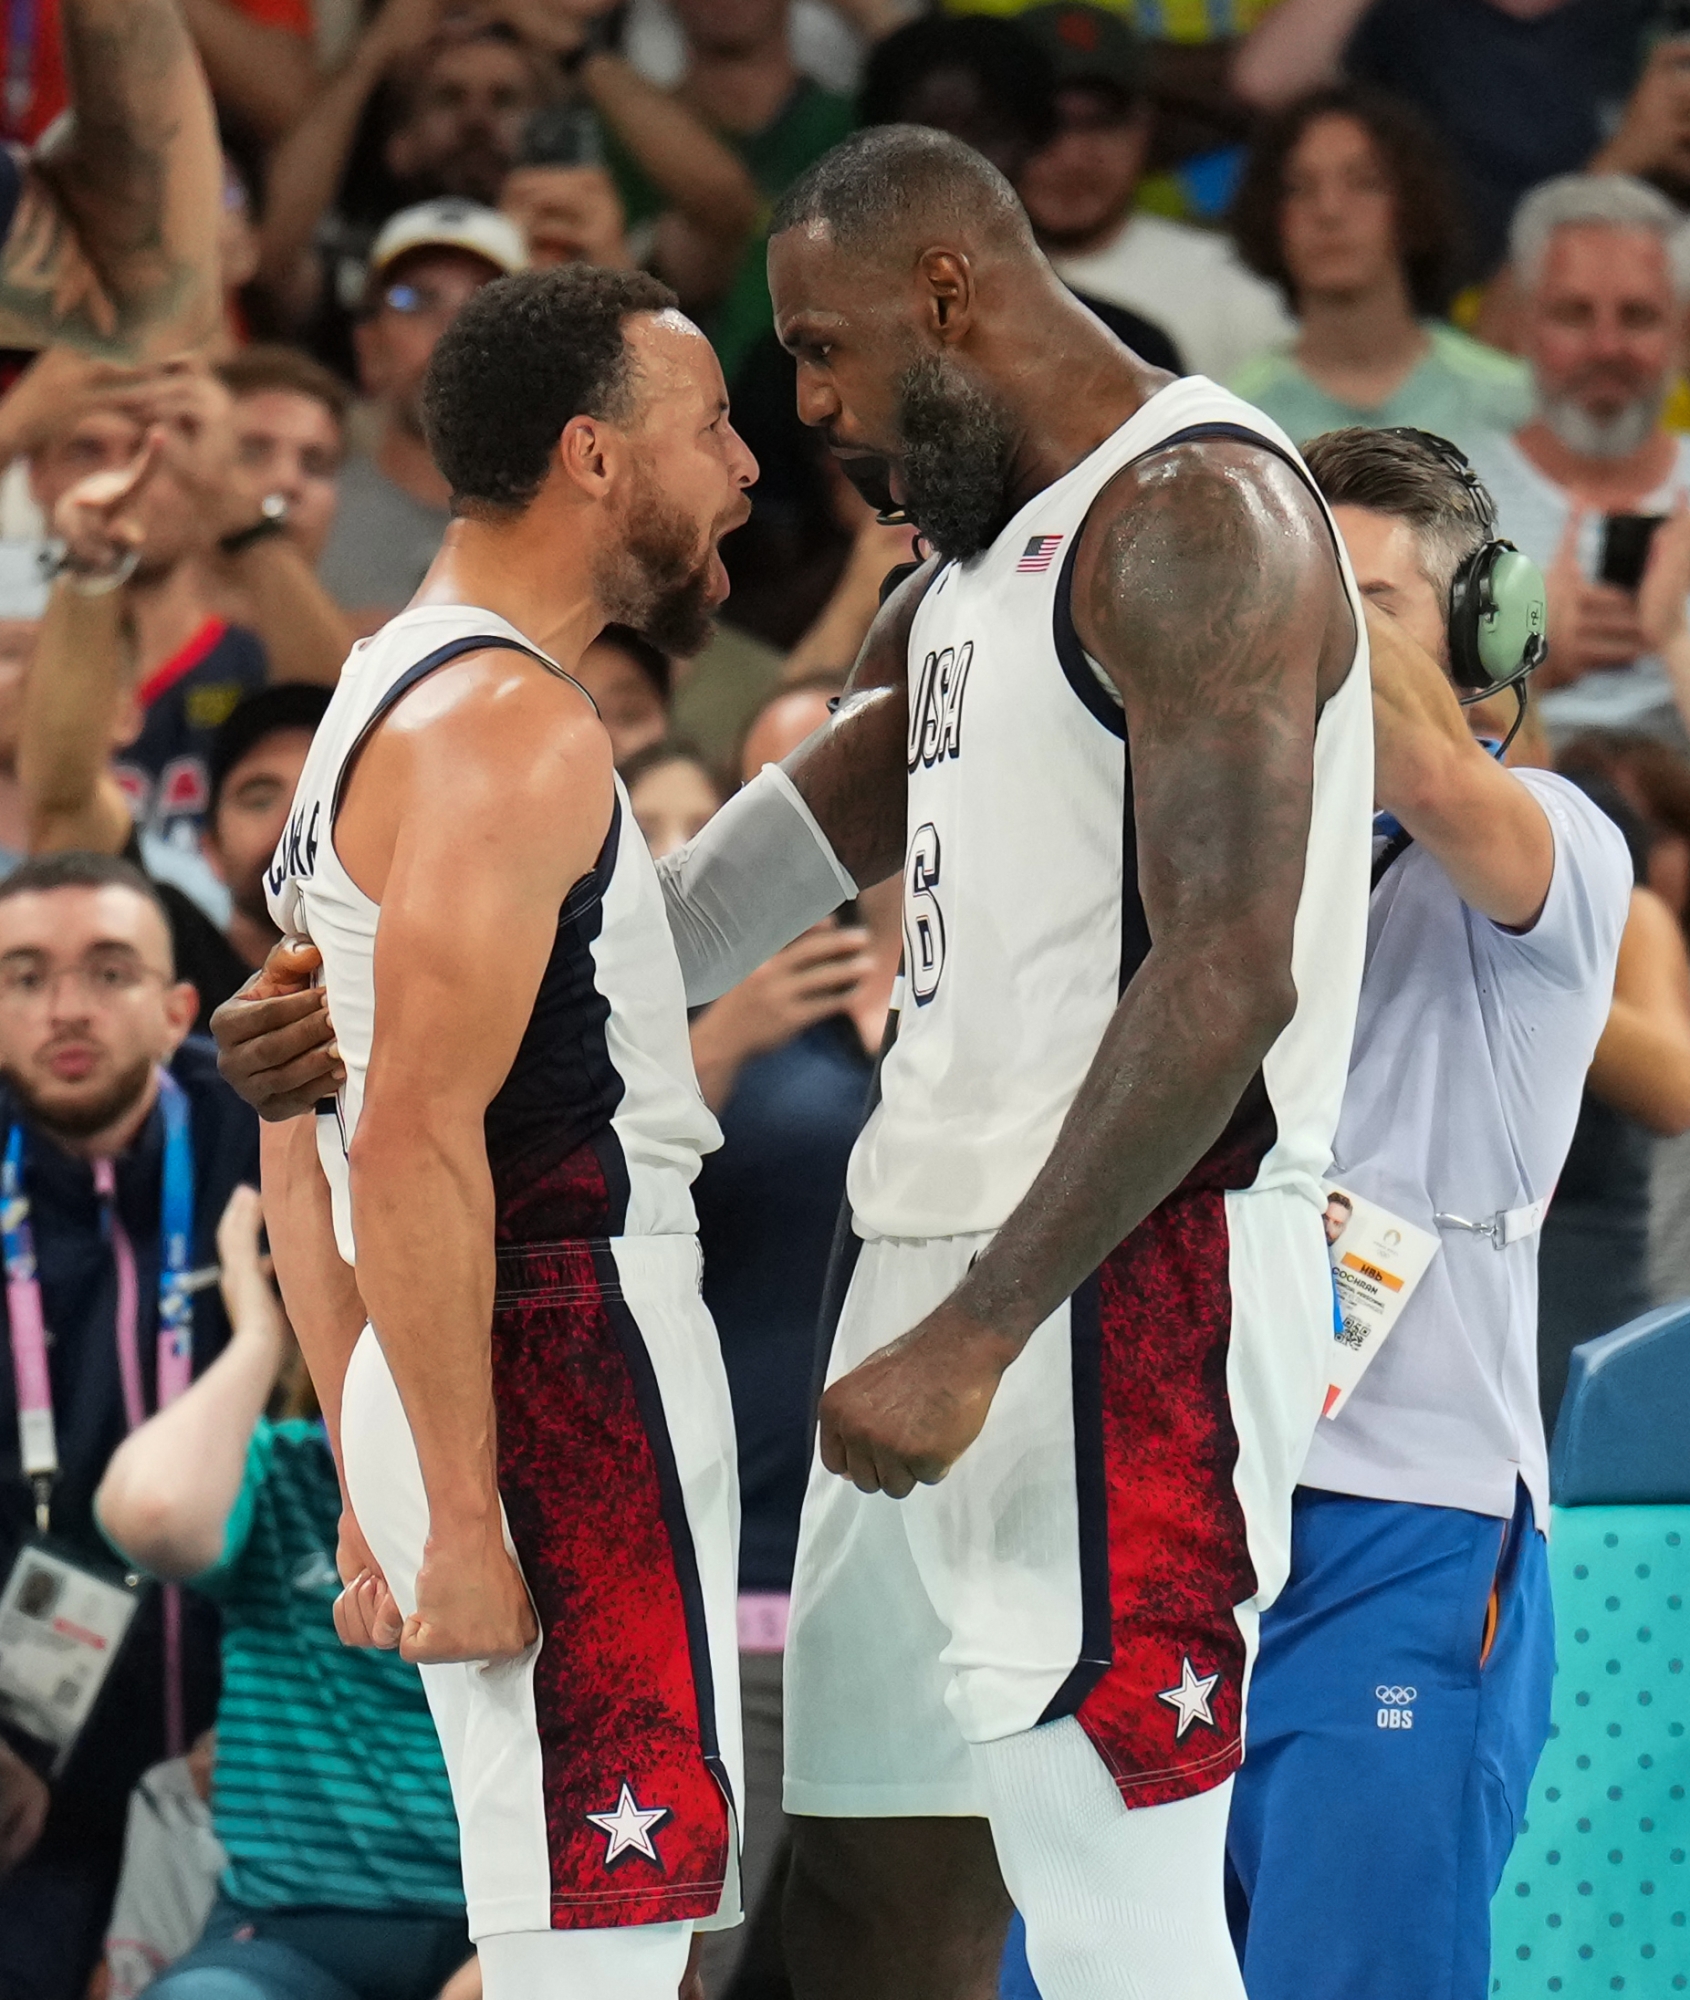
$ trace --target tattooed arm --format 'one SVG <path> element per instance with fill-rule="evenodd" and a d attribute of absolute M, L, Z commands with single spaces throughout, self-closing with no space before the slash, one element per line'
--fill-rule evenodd
<path fill-rule="evenodd" d="M 1314 734 L 1321 703 L 1344 681 L 1357 637 L 1326 524 L 1291 468 L 1247 444 L 1180 445 L 1123 470 L 1093 506 L 1077 558 L 1072 601 L 1078 635 L 1121 693 L 1131 745 L 1140 889 L 1151 940 L 1034 1185 L 949 1300 L 912 1331 L 832 1386 L 821 1404 L 821 1448 L 828 1469 L 899 1497 L 943 1474 L 979 1432 L 999 1379 L 1033 1331 L 1182 1180 L 1215 1141 L 1295 1006 L 1290 953 L 1312 802 Z"/>
<path fill-rule="evenodd" d="M 26 170 L 19 205 L 0 255 L 0 344 L 22 347 L 71 346 L 119 359 L 204 343 L 217 325 L 216 253 L 221 166 L 211 104 L 197 57 L 173 0 L 62 0 L 62 28 L 74 115 L 60 137 L 42 146 Z"/>

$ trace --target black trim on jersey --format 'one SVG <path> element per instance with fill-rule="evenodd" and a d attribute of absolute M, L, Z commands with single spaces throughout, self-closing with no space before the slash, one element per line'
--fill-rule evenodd
<path fill-rule="evenodd" d="M 1083 1626 L 1078 1659 L 1038 1719 L 1041 1724 L 1075 1714 L 1113 1662 L 1113 1625 L 1109 1568 L 1108 1501 L 1104 1462 L 1100 1280 L 1094 1271 L 1073 1294 L 1069 1307 L 1079 1575 Z"/>
<path fill-rule="evenodd" d="M 621 1347 L 658 1477 L 660 1510 L 670 1542 L 677 1586 L 681 1596 L 698 1717 L 698 1733 L 702 1755 L 737 1820 L 739 1811 L 728 1771 L 720 1752 L 715 1711 L 714 1677 L 703 1591 L 692 1532 L 657 1378 L 638 1319 L 623 1297 L 621 1276 L 609 1243 L 594 1241 L 592 1251 L 603 1307 Z"/>
<path fill-rule="evenodd" d="M 1074 624 L 1071 599 L 1073 574 L 1086 523 L 1082 521 L 1060 569 L 1053 608 L 1053 642 L 1064 676 L 1088 712 L 1123 743 L 1125 751 L 1121 942 L 1118 994 L 1123 994 L 1149 953 L 1152 943 L 1139 889 L 1135 808 L 1131 753 L 1123 703 L 1106 688 L 1089 661 Z M 1180 445 L 1221 439 L 1244 442 L 1271 453 L 1289 466 L 1316 499 L 1336 552 L 1341 544 L 1322 495 L 1303 466 L 1273 440 L 1243 425 L 1219 421 L 1191 426 L 1169 435 L 1126 463 L 1119 470 Z"/>
<path fill-rule="evenodd" d="M 1125 741 L 1127 735 L 1124 711 L 1120 699 L 1106 688 L 1090 664 L 1072 621 L 1071 592 L 1074 567 L 1084 528 L 1074 535 L 1059 573 L 1053 611 L 1053 634 L 1056 653 L 1066 679 L 1084 706 L 1105 729 Z"/>
<path fill-rule="evenodd" d="M 522 652 L 582 693 L 598 715 L 597 703 L 579 681 L 535 649 L 513 639 L 498 634 L 482 634 L 448 642 L 429 653 L 399 676 L 378 702 L 342 761 L 331 803 L 330 828 L 331 836 L 353 769 L 377 726 L 401 696 L 432 672 L 462 656 L 480 650 L 501 649 Z"/>
<path fill-rule="evenodd" d="M 625 1155 L 614 1125 L 614 1110 L 592 1142 L 605 1182 L 608 1219 L 607 1234 L 619 1235 L 625 1232 L 631 1193 L 631 1181 Z M 612 878 L 618 857 L 623 826 L 620 796 L 613 798 L 613 811 L 606 837 L 592 873 L 599 890 L 591 916 L 591 927 L 583 926 L 583 936 L 589 955 L 603 928 L 603 895 Z M 626 1096 L 626 1082 L 613 1063 L 603 1028 L 611 1010 L 606 998 L 603 1019 L 592 1049 L 600 1082 L 607 1075 L 614 1078 L 617 1088 L 617 1108 Z M 597 989 L 596 963 L 592 982 Z"/>
<path fill-rule="evenodd" d="M 611 1058 L 606 1031 L 612 1004 L 599 987 L 593 949 L 604 928 L 604 895 L 616 865 L 622 829 L 621 800 L 614 797 L 610 826 L 592 869 L 574 885 L 559 912 L 555 936 L 519 1046 L 484 1118 L 489 1163 L 494 1177 L 500 1220 L 521 1238 L 531 1229 L 554 1230 L 562 1225 L 539 1220 L 547 1199 L 546 1176 L 584 1145 L 591 1145 L 604 1179 L 606 1210 L 592 1233 L 613 1236 L 625 1233 L 631 1178 L 613 1120 L 626 1095 L 626 1082 Z"/>
<path fill-rule="evenodd" d="M 1074 624 L 1071 601 L 1073 570 L 1089 516 L 1090 509 L 1073 537 L 1059 574 L 1053 610 L 1053 641 L 1064 675 L 1087 710 L 1112 734 L 1126 738 L 1124 709 L 1118 695 L 1113 695 L 1090 665 Z M 1242 425 L 1219 421 L 1191 426 L 1168 436 L 1116 469 L 1118 473 L 1179 445 L 1223 439 L 1243 442 L 1267 451 L 1287 464 L 1317 500 L 1336 552 L 1341 545 L 1323 496 L 1299 461 L 1269 438 Z"/>

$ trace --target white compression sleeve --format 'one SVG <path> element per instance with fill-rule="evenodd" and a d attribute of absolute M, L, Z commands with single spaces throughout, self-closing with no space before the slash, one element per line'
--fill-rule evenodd
<path fill-rule="evenodd" d="M 684 975 L 688 1006 L 698 1006 L 717 998 L 814 923 L 857 893 L 857 885 L 839 861 L 809 808 L 783 770 L 770 763 L 741 790 L 690 843 L 658 864 L 671 930 Z"/>
<path fill-rule="evenodd" d="M 1231 1779 L 1191 1798 L 1128 1810 L 1102 1760 L 1072 1716 L 972 1748 L 1006 1885 L 1026 1921 L 1029 1964 L 1043 2000 L 1246 2000 L 1226 1920 L 1223 1883 Z"/>

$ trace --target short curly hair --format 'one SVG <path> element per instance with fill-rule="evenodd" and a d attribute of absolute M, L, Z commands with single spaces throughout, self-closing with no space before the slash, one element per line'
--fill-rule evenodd
<path fill-rule="evenodd" d="M 1435 317 L 1447 310 L 1468 250 L 1465 213 L 1442 140 L 1416 112 L 1387 94 L 1362 86 L 1336 85 L 1309 93 L 1260 126 L 1249 155 L 1227 221 L 1244 263 L 1278 287 L 1295 307 L 1295 287 L 1282 250 L 1281 222 L 1286 164 L 1310 126 L 1325 116 L 1353 119 L 1369 136 L 1391 182 L 1395 199 L 1398 248 L 1415 311 Z"/>
<path fill-rule="evenodd" d="M 483 286 L 460 309 L 434 348 L 423 389 L 423 422 L 430 449 L 451 490 L 453 511 L 521 511 L 532 501 L 545 479 L 558 438 L 572 417 L 583 414 L 613 420 L 626 413 L 631 368 L 624 327 L 630 316 L 675 308 L 677 295 L 650 274 L 574 265 L 502 277 Z"/>

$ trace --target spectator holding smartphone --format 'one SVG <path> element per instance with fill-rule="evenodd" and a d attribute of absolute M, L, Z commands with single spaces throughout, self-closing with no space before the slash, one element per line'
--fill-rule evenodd
<path fill-rule="evenodd" d="M 1682 742 L 1690 706 L 1690 442 L 1664 429 L 1661 413 L 1682 360 L 1685 305 L 1690 298 L 1690 231 L 1665 195 L 1624 175 L 1570 175 L 1543 184 L 1520 205 L 1511 232 L 1511 260 L 1521 291 L 1523 348 L 1532 373 L 1534 412 L 1520 430 L 1459 439 L 1497 502 L 1500 530 L 1544 569 L 1549 586 L 1551 650 L 1539 679 L 1542 714 L 1554 741 L 1584 729 L 1641 729 Z M 1656 517 L 1652 528 L 1627 517 Z"/>

